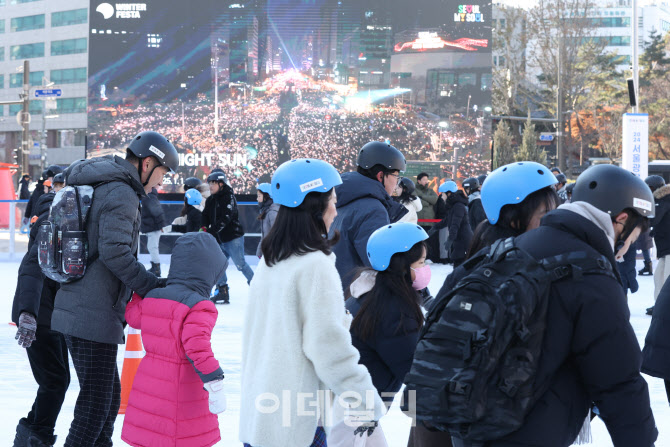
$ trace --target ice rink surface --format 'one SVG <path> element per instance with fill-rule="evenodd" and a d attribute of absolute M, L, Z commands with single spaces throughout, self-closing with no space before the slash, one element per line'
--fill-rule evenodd
<path fill-rule="evenodd" d="M 0 262 L 0 281 L 1 287 L 0 313 L 6 319 L 0 326 L 0 428 L 0 446 L 8 446 L 12 443 L 17 422 L 28 413 L 34 399 L 37 387 L 33 379 L 25 350 L 19 347 L 14 339 L 16 328 L 8 324 L 11 318 L 11 308 L 15 289 L 20 259 L 13 262 Z M 241 446 L 238 436 L 241 350 L 241 327 L 246 306 L 248 288 L 245 278 L 231 263 L 228 271 L 231 299 L 231 305 L 217 305 L 219 312 L 217 324 L 212 337 L 213 350 L 224 371 L 228 404 L 228 410 L 219 416 L 222 441 L 217 446 Z M 645 316 L 645 309 L 653 304 L 653 276 L 637 277 L 641 287 L 637 293 L 629 296 L 632 326 L 642 347 L 652 317 Z M 649 385 L 652 409 L 660 433 L 656 447 L 670 447 L 670 409 L 662 380 L 644 376 Z M 387 439 L 390 447 L 406 447 L 411 420 L 400 412 L 397 399 L 390 411 L 381 421 Z M 71 366 L 72 380 L 56 428 L 58 437 L 57 446 L 62 446 L 69 428 L 79 387 L 74 370 Z M 613 446 L 603 422 L 597 419 L 592 423 L 593 446 L 604 447 Z M 431 282 L 429 287 L 432 293 L 436 294 L 451 269 L 449 265 L 433 264 Z M 120 414 L 115 422 L 114 445 L 126 445 L 120 438 L 124 417 Z M 164 277 L 169 269 L 169 256 L 162 256 L 162 268 Z M 124 351 L 123 345 L 119 349 L 118 364 L 121 373 Z M 257 259 L 252 257 L 246 257 L 254 270 Z M 143 255 L 140 260 L 149 265 L 148 255 Z M 642 262 L 638 261 L 638 269 L 642 268 Z"/>

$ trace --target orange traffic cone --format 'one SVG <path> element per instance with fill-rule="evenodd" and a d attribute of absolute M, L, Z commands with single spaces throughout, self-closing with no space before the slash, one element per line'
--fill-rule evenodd
<path fill-rule="evenodd" d="M 128 403 L 129 396 L 138 367 L 144 354 L 140 331 L 131 327 L 129 327 L 121 378 L 121 402 L 119 410 L 119 414 L 125 414 Z"/>

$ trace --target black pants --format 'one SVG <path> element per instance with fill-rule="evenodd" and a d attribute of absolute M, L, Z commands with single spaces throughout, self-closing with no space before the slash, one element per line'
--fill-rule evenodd
<path fill-rule="evenodd" d="M 664 380 L 665 388 L 666 388 L 666 392 L 669 403 L 670 403 L 670 380 Z"/>
<path fill-rule="evenodd" d="M 452 445 L 451 435 L 447 432 L 435 431 L 431 431 L 424 427 L 422 423 L 418 422 L 417 421 L 416 426 L 412 426 L 410 432 L 407 447 L 451 447 Z"/>
<path fill-rule="evenodd" d="M 69 433 L 65 442 L 65 447 L 107 447 L 112 446 L 112 435 L 120 404 L 120 383 L 117 365 L 117 357 L 118 345 L 101 343 L 65 335 L 66 342 L 79 380 L 80 392 L 75 405 L 74 416 Z"/>
<path fill-rule="evenodd" d="M 62 334 L 51 330 L 46 326 L 38 326 L 36 332 L 36 339 L 26 351 L 34 378 L 38 386 L 36 398 L 27 417 L 21 419 L 19 423 L 27 427 L 41 438 L 48 439 L 53 436 L 54 428 L 70 382 L 70 375 L 66 342 Z"/>

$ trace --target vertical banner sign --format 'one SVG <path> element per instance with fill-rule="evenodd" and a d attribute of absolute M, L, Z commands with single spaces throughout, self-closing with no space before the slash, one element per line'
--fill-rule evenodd
<path fill-rule="evenodd" d="M 648 175 L 648 114 L 627 114 L 623 114 L 623 134 L 622 167 L 632 172 L 637 176 L 645 179 Z"/>

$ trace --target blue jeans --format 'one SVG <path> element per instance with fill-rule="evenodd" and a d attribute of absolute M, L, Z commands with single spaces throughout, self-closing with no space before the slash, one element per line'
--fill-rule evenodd
<path fill-rule="evenodd" d="M 249 283 L 253 277 L 253 271 L 249 265 L 246 262 L 244 254 L 244 237 L 242 236 L 227 242 L 221 243 L 220 247 L 222 251 L 228 259 L 232 259 L 237 269 L 243 273 Z M 225 270 L 222 276 L 216 283 L 220 287 L 227 284 L 227 276 Z"/>

